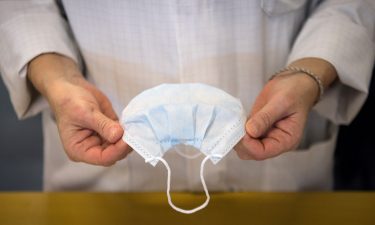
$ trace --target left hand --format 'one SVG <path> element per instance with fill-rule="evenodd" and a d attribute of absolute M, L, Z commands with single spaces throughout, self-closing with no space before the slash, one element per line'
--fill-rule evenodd
<path fill-rule="evenodd" d="M 246 134 L 240 142 L 235 147 L 236 152 L 241 159 L 247 159 L 262 160 L 273 157 L 285 152 L 295 149 L 298 145 L 301 139 L 307 118 L 309 112 L 319 95 L 319 90 L 317 85 L 313 79 L 305 74 L 301 73 L 292 73 L 286 72 L 269 81 L 265 86 L 257 98 L 254 104 L 248 120 L 246 123 Z"/>

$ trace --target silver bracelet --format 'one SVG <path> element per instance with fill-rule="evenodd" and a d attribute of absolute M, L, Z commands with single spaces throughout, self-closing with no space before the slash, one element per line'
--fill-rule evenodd
<path fill-rule="evenodd" d="M 313 79 L 317 84 L 319 89 L 319 97 L 316 102 L 317 102 L 322 99 L 324 92 L 324 87 L 322 82 L 320 78 L 314 74 L 314 73 L 307 69 L 299 67 L 298 67 L 289 66 L 282 69 L 270 77 L 272 78 L 268 79 L 271 80 L 275 77 L 281 74 L 281 73 L 289 71 L 294 72 L 298 72 L 303 73 L 307 75 Z"/>

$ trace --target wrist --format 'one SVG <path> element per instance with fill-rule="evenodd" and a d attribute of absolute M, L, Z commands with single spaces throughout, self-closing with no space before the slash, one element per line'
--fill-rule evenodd
<path fill-rule="evenodd" d="M 55 92 L 56 88 L 64 82 L 74 82 L 78 79 L 84 79 L 74 61 L 64 56 L 58 54 L 50 53 L 46 53 L 48 54 L 43 54 L 36 57 L 29 63 L 28 67 L 27 76 L 30 81 L 36 90 L 49 100 L 51 94 Z"/>
<path fill-rule="evenodd" d="M 319 88 L 315 81 L 310 77 L 303 73 L 285 71 L 281 73 L 276 76 L 270 81 L 278 86 L 279 93 L 289 99 L 294 99 L 295 104 L 301 106 L 306 109 L 312 108 L 319 96 L 320 93 Z"/>
<path fill-rule="evenodd" d="M 289 64 L 290 67 L 295 67 L 307 69 L 317 76 L 317 77 L 321 82 L 324 88 L 325 89 L 329 88 L 330 85 L 336 80 L 338 75 L 334 66 L 326 60 L 318 58 L 304 58 L 297 60 Z"/>
<path fill-rule="evenodd" d="M 326 61 L 322 59 L 316 58 L 304 58 L 293 62 L 286 67 L 282 69 L 271 77 L 270 80 L 280 76 L 287 77 L 291 76 L 300 81 L 297 83 L 295 89 L 298 89 L 302 86 L 306 91 L 302 90 L 303 93 L 310 93 L 309 96 L 304 97 L 304 99 L 310 99 L 311 97 L 315 97 L 312 106 L 316 103 L 323 97 L 324 91 L 326 89 L 337 79 L 337 73 L 333 65 Z M 311 85 L 316 86 L 312 89 Z M 306 82 L 303 84 L 304 80 Z"/>

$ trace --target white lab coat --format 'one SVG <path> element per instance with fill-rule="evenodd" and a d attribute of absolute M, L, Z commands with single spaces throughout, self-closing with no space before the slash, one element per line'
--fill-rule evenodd
<path fill-rule="evenodd" d="M 289 62 L 305 57 L 319 57 L 331 62 L 338 70 L 339 80 L 326 93 L 323 100 L 313 109 L 300 149 L 266 161 L 244 161 L 239 159 L 233 151 L 217 165 L 207 164 L 205 175 L 209 190 L 236 191 L 252 190 L 281 191 L 308 190 L 326 190 L 332 187 L 333 154 L 337 132 L 337 124 L 349 122 L 356 114 L 365 100 L 374 59 L 374 49 L 375 5 L 373 0 L 334 0 L 320 1 L 298 0 L 169 0 L 106 1 L 62 0 L 69 23 L 62 18 L 55 1 L 0 1 L 0 71 L 8 89 L 17 115 L 22 118 L 43 112 L 44 144 L 44 190 L 145 191 L 166 190 L 166 169 L 158 164 L 155 168 L 146 163 L 136 152 L 131 153 L 127 158 L 108 168 L 69 161 L 62 148 L 54 119 L 44 99 L 40 97 L 35 98 L 31 96 L 26 76 L 27 63 L 41 53 L 54 52 L 68 56 L 85 66 L 87 78 L 108 96 L 118 114 L 134 96 L 146 89 L 162 83 L 191 82 L 201 82 L 218 87 L 241 99 L 248 113 L 255 99 L 270 76 Z M 188 160 L 170 150 L 165 157 L 172 169 L 172 189 L 194 191 L 202 188 L 199 178 L 199 166 L 202 159 Z"/>

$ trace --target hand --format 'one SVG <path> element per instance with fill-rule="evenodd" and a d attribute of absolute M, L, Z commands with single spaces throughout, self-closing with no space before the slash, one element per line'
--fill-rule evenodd
<path fill-rule="evenodd" d="M 109 100 L 104 94 L 91 84 L 85 80 L 71 60 L 59 55 L 47 54 L 38 57 L 31 62 L 28 73 L 29 78 L 37 89 L 46 97 L 56 118 L 58 128 L 61 140 L 67 155 L 71 160 L 79 162 L 84 162 L 97 165 L 109 166 L 122 159 L 131 151 L 129 146 L 121 139 L 124 131 L 121 126 Z M 44 78 L 40 73 L 47 74 Z"/>
<path fill-rule="evenodd" d="M 285 72 L 268 82 L 257 98 L 254 104 L 248 120 L 246 124 L 246 133 L 242 140 L 234 147 L 240 159 L 246 159 L 263 160 L 297 148 L 302 136 L 308 114 L 319 94 L 318 86 L 312 78 L 302 73 L 295 73 Z M 336 71 L 332 65 L 323 60 L 315 58 L 307 58 L 295 62 L 294 66 L 299 66 L 307 68 L 313 68 L 313 71 L 318 71 L 316 74 L 322 75 L 321 79 L 326 87 L 334 81 L 337 76 Z"/>
<path fill-rule="evenodd" d="M 267 84 L 256 100 L 250 115 L 250 119 L 246 122 L 246 133 L 244 137 L 235 148 L 240 159 L 250 159 L 261 160 L 276 156 L 282 153 L 296 148 L 301 138 L 308 113 L 316 98 L 319 90 L 313 80 L 307 76 L 302 74 L 293 74 L 291 75 L 284 75 L 276 77 Z"/>
<path fill-rule="evenodd" d="M 75 79 L 75 83 L 67 82 L 58 82 L 53 89 L 55 93 L 50 95 L 52 109 L 54 111 L 60 136 L 65 150 L 70 159 L 74 161 L 80 161 L 97 165 L 109 166 L 122 159 L 130 152 L 130 148 L 121 139 L 124 131 L 118 122 L 118 118 L 113 110 L 110 101 L 100 91 L 81 77 Z"/>

